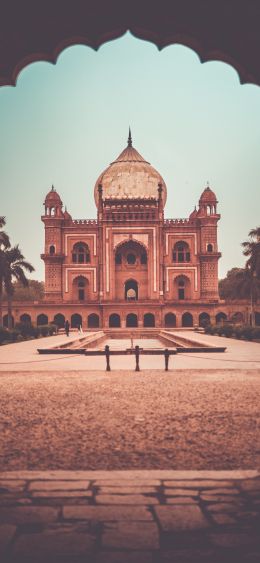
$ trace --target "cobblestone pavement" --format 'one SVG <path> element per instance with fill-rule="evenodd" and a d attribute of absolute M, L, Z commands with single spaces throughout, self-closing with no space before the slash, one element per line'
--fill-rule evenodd
<path fill-rule="evenodd" d="M 60 563 L 210 563 L 259 563 L 260 549 L 259 527 L 260 521 L 260 473 L 256 471 L 153 471 L 62 471 L 44 472 L 34 471 L 8 472 L 0 474 L 0 557 L 2 563 Z"/>

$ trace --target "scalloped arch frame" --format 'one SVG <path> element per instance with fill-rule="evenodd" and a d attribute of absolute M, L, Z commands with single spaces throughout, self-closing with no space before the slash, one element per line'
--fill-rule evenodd
<path fill-rule="evenodd" d="M 148 0 L 132 0 L 127 4 L 119 0 L 95 0 L 75 0 L 67 5 L 61 0 L 46 0 L 42 2 L 29 1 L 26 10 L 21 0 L 14 0 L 2 10 L 0 25 L 0 85 L 15 85 L 19 72 L 32 62 L 43 61 L 55 64 L 60 53 L 69 46 L 82 44 L 96 50 L 106 42 L 120 38 L 129 30 L 135 38 L 152 42 L 160 49 L 173 44 L 181 44 L 192 49 L 198 56 L 202 63 L 210 61 L 221 61 L 230 65 L 237 71 L 241 84 L 248 83 L 260 85 L 260 3 L 234 0 L 196 0 L 162 0 L 154 5 Z"/>

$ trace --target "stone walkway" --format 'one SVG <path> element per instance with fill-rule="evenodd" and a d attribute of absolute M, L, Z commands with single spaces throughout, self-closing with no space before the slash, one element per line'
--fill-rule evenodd
<path fill-rule="evenodd" d="M 46 472 L 14 471 L 0 474 L 0 558 L 2 563 L 91 563 L 233 563 L 259 563 L 260 553 L 259 525 L 260 521 L 260 473 L 256 471 L 164 471 L 134 471 L 58 471 Z"/>
<path fill-rule="evenodd" d="M 79 336 L 73 333 L 67 340 L 64 335 L 60 335 L 1 346 L 0 351 L 0 371 L 46 371 L 69 370 L 105 370 L 106 363 L 104 357 L 88 357 L 77 355 L 50 355 L 40 356 L 37 351 L 38 348 L 46 348 L 56 346 L 66 342 L 78 340 Z M 222 346 L 227 347 L 226 353 L 182 353 L 170 359 L 169 370 L 182 369 L 234 369 L 238 370 L 251 369 L 260 369 L 260 343 L 243 341 L 227 338 L 206 335 L 187 330 L 180 333 L 182 335 L 199 342 L 215 346 Z M 111 360 L 111 370 L 135 370 L 135 356 L 114 356 Z M 140 356 L 140 364 L 141 370 L 154 369 L 164 369 L 164 358 L 160 356 L 148 356 Z"/>

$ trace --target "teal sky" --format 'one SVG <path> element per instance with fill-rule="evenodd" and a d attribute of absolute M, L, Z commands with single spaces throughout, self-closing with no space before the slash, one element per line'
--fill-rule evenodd
<path fill-rule="evenodd" d="M 260 88 L 252 85 L 240 85 L 236 71 L 228 65 L 218 62 L 201 64 L 196 54 L 188 48 L 178 45 L 168 47 L 159 52 L 153 44 L 136 39 L 127 33 L 123 38 L 103 45 L 98 52 L 84 46 L 76 46 L 66 49 L 59 57 L 56 66 L 43 62 L 35 63 L 25 68 L 18 78 L 17 87 L 0 87 L 0 177 L 1 199 L 0 215 L 6 215 L 7 229 L 13 244 L 19 243 L 24 254 L 37 270 L 32 277 L 40 280 L 45 278 L 40 254 L 43 250 L 43 225 L 40 220 L 45 196 L 53 183 L 73 218 L 96 218 L 96 211 L 93 195 L 95 181 L 101 172 L 125 148 L 129 125 L 131 125 L 134 147 L 162 174 L 168 189 L 165 218 L 188 217 L 208 181 L 218 197 L 221 220 L 219 224 L 219 248 L 222 253 L 219 270 L 220 278 L 233 266 L 242 266 L 244 262 L 240 243 L 247 238 L 249 230 L 260 225 Z"/>

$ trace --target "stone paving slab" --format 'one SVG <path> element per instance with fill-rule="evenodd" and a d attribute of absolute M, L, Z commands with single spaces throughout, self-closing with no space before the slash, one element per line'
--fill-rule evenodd
<path fill-rule="evenodd" d="M 260 474 L 257 470 L 247 471 L 168 471 L 92 471 L 8 472 L 0 474 L 0 547 L 1 563 L 89 563 L 232 563 L 260 563 L 260 504 L 259 500 Z"/>

